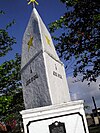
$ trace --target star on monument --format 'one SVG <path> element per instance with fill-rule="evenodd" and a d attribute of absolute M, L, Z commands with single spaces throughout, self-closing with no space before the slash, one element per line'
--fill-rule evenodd
<path fill-rule="evenodd" d="M 38 6 L 38 2 L 35 0 L 30 0 L 28 3 L 28 5 L 32 3 L 36 3 Z"/>
<path fill-rule="evenodd" d="M 45 35 L 46 41 L 49 46 L 50 44 L 50 38 L 49 40 L 48 36 Z"/>
<path fill-rule="evenodd" d="M 30 37 L 30 40 L 28 42 L 28 53 L 30 48 L 32 45 L 33 47 L 33 42 L 32 44 L 33 40 L 33 37 Z"/>

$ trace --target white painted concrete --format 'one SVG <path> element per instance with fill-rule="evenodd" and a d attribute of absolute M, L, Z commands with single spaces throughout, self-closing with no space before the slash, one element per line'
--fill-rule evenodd
<path fill-rule="evenodd" d="M 64 66 L 62 62 L 60 60 L 56 52 L 51 36 L 48 30 L 45 25 L 40 16 L 35 8 L 34 7 L 29 21 L 24 34 L 22 44 L 22 51 L 21 70 L 21 78 L 23 90 L 23 95 L 25 107 L 27 109 L 35 108 L 39 107 L 48 106 L 54 104 L 54 105 L 57 104 L 68 103 L 66 102 L 70 101 L 70 97 L 69 90 L 66 77 Z"/>
<path fill-rule="evenodd" d="M 47 80 L 48 84 L 49 90 L 50 95 L 52 104 L 58 104 L 65 103 L 69 101 L 70 101 L 70 97 L 69 90 L 66 77 L 65 71 L 63 63 L 56 61 L 57 60 L 53 58 L 45 52 L 43 53 L 45 65 L 46 71 Z"/>
<path fill-rule="evenodd" d="M 85 115 L 84 111 L 83 102 L 81 99 L 80 101 L 76 101 L 70 102 L 63 104 L 57 105 L 53 105 L 45 107 L 38 108 L 32 109 L 21 111 L 21 112 L 23 119 L 25 133 L 50 133 L 49 126 L 50 125 L 55 122 L 55 121 L 60 122 L 65 124 L 66 133 L 89 133 L 88 129 Z"/>

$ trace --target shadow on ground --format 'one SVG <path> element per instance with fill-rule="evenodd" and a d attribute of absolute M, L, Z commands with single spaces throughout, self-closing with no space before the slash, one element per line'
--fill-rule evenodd
<path fill-rule="evenodd" d="M 100 133 L 100 125 L 96 126 L 89 127 L 89 133 Z"/>

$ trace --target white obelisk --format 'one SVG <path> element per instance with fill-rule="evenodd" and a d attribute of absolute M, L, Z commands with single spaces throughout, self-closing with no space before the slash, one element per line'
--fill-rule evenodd
<path fill-rule="evenodd" d="M 64 66 L 62 62 L 60 61 L 58 56 L 55 50 L 52 40 L 51 36 L 42 20 L 37 11 L 35 8 L 34 4 L 33 6 L 33 10 L 27 27 L 23 37 L 22 48 L 22 52 L 21 71 L 21 76 L 23 88 L 23 92 L 25 107 L 26 109 L 33 108 L 41 107 L 51 105 L 59 104 L 64 103 L 68 103 L 66 102 L 70 101 L 70 97 L 69 90 L 66 77 Z"/>

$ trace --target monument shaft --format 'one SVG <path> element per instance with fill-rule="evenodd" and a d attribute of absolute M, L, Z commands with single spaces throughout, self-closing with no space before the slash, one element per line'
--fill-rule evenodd
<path fill-rule="evenodd" d="M 50 105 L 55 104 L 65 103 L 71 100 L 70 99 L 69 91 L 67 83 L 66 76 L 63 64 L 59 59 L 59 58 L 56 52 L 50 35 L 42 20 L 37 12 L 35 8 L 34 8 L 27 27 L 25 32 L 24 34 L 22 48 L 22 54 L 21 73 L 22 83 L 23 87 L 23 91 L 25 107 L 26 109 L 33 108 L 41 107 Z"/>

